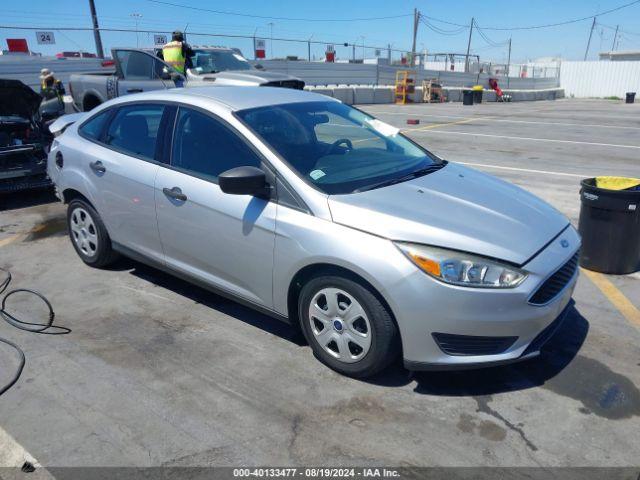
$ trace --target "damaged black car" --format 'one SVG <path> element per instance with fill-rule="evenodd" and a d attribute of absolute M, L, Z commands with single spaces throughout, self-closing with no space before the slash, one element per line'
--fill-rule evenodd
<path fill-rule="evenodd" d="M 39 108 L 42 98 L 31 88 L 18 80 L 0 79 L 0 194 L 27 189 L 49 187 L 51 183 L 46 172 L 47 153 L 52 137 L 48 129 L 44 124 L 39 113 Z"/>

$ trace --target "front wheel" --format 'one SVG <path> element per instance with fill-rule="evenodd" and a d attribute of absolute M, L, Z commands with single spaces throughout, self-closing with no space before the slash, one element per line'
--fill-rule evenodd
<path fill-rule="evenodd" d="M 305 336 L 317 358 L 332 369 L 349 376 L 362 378 L 371 376 L 383 370 L 399 353 L 399 337 L 397 329 L 389 311 L 368 288 L 352 280 L 337 276 L 323 276 L 311 280 L 302 288 L 299 304 L 299 316 Z"/>
<path fill-rule="evenodd" d="M 110 239 L 107 231 L 99 215 L 89 203 L 80 199 L 75 199 L 69 203 L 67 218 L 69 235 L 75 250 L 82 260 L 88 265 L 99 268 L 104 267 L 112 263 L 117 257 L 117 253 L 113 251 Z"/>

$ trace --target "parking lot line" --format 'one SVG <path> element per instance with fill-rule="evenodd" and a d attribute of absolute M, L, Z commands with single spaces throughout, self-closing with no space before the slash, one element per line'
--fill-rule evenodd
<path fill-rule="evenodd" d="M 31 234 L 36 233 L 44 229 L 46 225 L 42 224 L 37 225 L 27 232 L 26 233 L 16 234 L 8 237 L 4 239 L 0 240 L 0 248 L 13 243 L 19 241 L 23 240 Z"/>
<path fill-rule="evenodd" d="M 592 177 L 593 175 L 558 172 L 541 170 L 512 167 L 494 165 L 468 162 L 455 161 L 454 163 L 470 166 L 478 167 L 491 168 L 506 170 L 516 171 L 521 172 L 539 174 L 543 174 L 557 176 L 566 176 L 580 178 L 585 178 Z"/>
<path fill-rule="evenodd" d="M 463 124 L 482 119 L 486 117 L 476 117 L 474 118 L 468 117 L 458 121 L 440 123 L 416 128 L 406 128 L 401 130 L 402 132 L 419 131 L 427 130 L 454 125 Z"/>
<path fill-rule="evenodd" d="M 607 125 L 597 124 L 586 124 L 566 122 L 531 121 L 510 119 L 506 118 L 500 118 L 492 116 L 485 116 L 476 118 L 483 118 L 494 122 L 542 125 L 569 126 L 597 128 L 606 128 L 621 129 L 640 130 L 640 127 L 634 126 Z M 431 114 L 424 114 L 397 112 L 368 111 L 367 113 L 389 115 L 424 117 L 457 118 L 469 118 L 461 115 Z"/>
<path fill-rule="evenodd" d="M 602 274 L 581 268 L 581 270 L 607 298 L 628 321 L 637 328 L 640 328 L 640 310 L 610 281 Z"/>
<path fill-rule="evenodd" d="M 27 461 L 36 467 L 36 479 L 52 479 L 54 478 L 46 469 L 42 468 L 36 459 L 6 431 L 0 426 L 0 467 L 21 468 Z"/>
<path fill-rule="evenodd" d="M 432 132 L 422 132 L 425 133 L 431 133 L 455 135 L 462 135 L 477 136 L 495 138 L 532 141 L 560 143 L 586 145 L 619 148 L 640 149 L 640 145 L 632 145 L 612 144 L 592 142 L 574 141 L 568 140 L 527 137 L 511 136 L 465 132 L 439 131 L 434 131 Z M 421 132 L 417 129 L 413 129 L 411 130 L 402 130 L 404 131 Z M 448 125 L 447 123 L 442 125 Z"/>

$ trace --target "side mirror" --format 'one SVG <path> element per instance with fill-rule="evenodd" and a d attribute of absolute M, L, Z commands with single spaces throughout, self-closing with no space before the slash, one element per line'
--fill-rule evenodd
<path fill-rule="evenodd" d="M 270 194 L 270 188 L 266 181 L 265 173 L 261 169 L 250 166 L 241 166 L 225 171 L 218 176 L 219 187 L 224 193 L 238 195 L 250 195 L 258 197 L 268 198 Z"/>
<path fill-rule="evenodd" d="M 185 79 L 185 77 L 179 73 L 177 72 L 171 72 L 170 75 L 170 79 L 175 82 L 180 81 L 184 81 Z"/>
<path fill-rule="evenodd" d="M 160 73 L 160 78 L 163 80 L 171 80 L 171 73 L 170 73 L 168 68 L 167 67 L 163 67 Z"/>

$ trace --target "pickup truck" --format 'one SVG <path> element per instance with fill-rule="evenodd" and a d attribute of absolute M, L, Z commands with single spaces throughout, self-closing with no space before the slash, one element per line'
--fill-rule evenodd
<path fill-rule="evenodd" d="M 185 75 L 178 72 L 157 56 L 153 50 L 116 48 L 111 51 L 116 71 L 76 74 L 70 76 L 69 89 L 72 96 L 75 110 L 88 111 L 108 100 L 123 95 L 145 91 L 181 87 L 194 87 L 212 85 L 257 86 L 270 86 L 300 89 L 304 89 L 304 81 L 285 74 L 265 71 L 254 67 L 236 50 L 222 47 L 194 48 L 194 55 L 191 59 L 192 68 L 187 69 Z"/>

